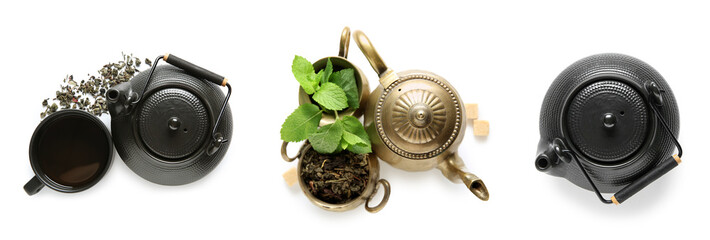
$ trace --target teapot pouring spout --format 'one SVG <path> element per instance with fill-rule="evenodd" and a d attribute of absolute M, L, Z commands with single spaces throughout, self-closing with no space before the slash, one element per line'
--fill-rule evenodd
<path fill-rule="evenodd" d="M 441 170 L 442 174 L 447 177 L 451 181 L 455 183 L 461 181 L 475 196 L 484 201 L 487 201 L 489 198 L 489 193 L 485 184 L 479 177 L 474 174 L 467 171 L 465 166 L 462 160 L 457 153 L 454 153 L 449 156 L 443 161 L 441 161 L 437 167 Z"/>
<path fill-rule="evenodd" d="M 108 90 L 106 94 L 108 102 L 109 113 L 113 116 L 127 115 L 131 108 L 139 99 L 139 97 L 137 93 L 133 91 L 132 86 L 130 82 L 125 82 L 120 84 L 119 84 Z"/>

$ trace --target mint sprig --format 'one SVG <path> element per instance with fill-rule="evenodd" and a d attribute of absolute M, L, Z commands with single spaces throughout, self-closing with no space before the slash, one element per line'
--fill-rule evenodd
<path fill-rule="evenodd" d="M 296 142 L 308 139 L 314 150 L 322 154 L 336 153 L 345 150 L 358 154 L 371 153 L 371 143 L 368 136 L 359 120 L 352 116 L 338 117 L 338 111 L 350 108 L 354 110 L 359 108 L 359 96 L 354 73 L 354 69 L 344 69 L 333 73 L 333 64 L 328 58 L 325 68 L 316 73 L 311 63 L 303 57 L 295 56 L 292 65 L 292 72 L 302 88 L 318 105 L 309 103 L 299 106 L 284 122 L 281 129 L 281 139 L 290 142 Z M 325 110 L 332 111 L 336 118 L 335 122 L 318 128 L 322 114 Z"/>
<path fill-rule="evenodd" d="M 322 153 L 332 153 L 338 151 L 340 141 L 343 135 L 344 131 L 342 124 L 339 120 L 335 122 L 321 127 L 314 133 L 309 136 L 308 139 L 312 146 L 315 151 Z"/>
<path fill-rule="evenodd" d="M 303 104 L 296 109 L 284 122 L 280 131 L 282 140 L 290 142 L 295 142 L 302 141 L 308 138 L 309 135 L 317 130 L 321 119 L 323 111 L 319 109 L 319 107 L 313 104 Z"/>
<path fill-rule="evenodd" d="M 293 61 L 292 67 L 292 71 L 296 79 L 307 94 L 312 95 L 315 91 L 319 81 L 320 81 L 320 78 L 316 79 L 316 74 L 315 76 L 313 65 L 308 61 L 304 57 L 296 56 Z"/>
<path fill-rule="evenodd" d="M 354 69 L 344 69 L 333 74 L 331 82 L 341 87 L 345 94 L 347 98 L 347 102 L 348 106 L 354 109 L 359 108 L 359 92 L 357 88 L 354 72 Z"/>
<path fill-rule="evenodd" d="M 313 100 L 322 105 L 325 109 L 337 111 L 342 110 L 348 107 L 347 97 L 345 93 L 342 88 L 335 84 L 330 82 L 324 82 L 312 96 Z"/>

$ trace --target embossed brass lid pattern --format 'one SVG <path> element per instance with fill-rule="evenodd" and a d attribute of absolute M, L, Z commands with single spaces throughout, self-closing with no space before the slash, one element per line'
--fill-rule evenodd
<path fill-rule="evenodd" d="M 375 119 L 377 131 L 380 137 L 389 148 L 401 156 L 412 159 L 425 159 L 434 157 L 443 152 L 455 142 L 461 128 L 462 114 L 462 107 L 457 93 L 450 87 L 446 81 L 432 74 L 416 73 L 400 74 L 398 79 L 384 89 L 376 106 L 376 114 Z"/>

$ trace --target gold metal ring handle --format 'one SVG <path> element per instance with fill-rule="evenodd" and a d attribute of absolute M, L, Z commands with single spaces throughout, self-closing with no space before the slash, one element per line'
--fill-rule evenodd
<path fill-rule="evenodd" d="M 299 153 L 294 157 L 288 157 L 287 152 L 287 146 L 289 142 L 285 141 L 284 141 L 281 148 L 281 155 L 283 159 L 287 162 L 291 162 L 298 158 L 300 155 L 300 150 Z"/>
<path fill-rule="evenodd" d="M 390 185 L 388 181 L 384 179 L 379 179 L 377 182 L 378 184 L 373 192 L 367 199 L 365 203 L 365 208 L 368 212 L 373 213 L 375 213 L 383 209 L 387 203 L 390 195 Z M 370 207 L 369 204 L 370 200 L 374 197 L 378 190 L 379 186 L 380 183 L 384 188 L 384 194 L 383 198 L 379 204 L 373 207 Z"/>
<path fill-rule="evenodd" d="M 388 68 L 372 44 L 369 39 L 362 31 L 356 30 L 353 34 L 355 38 L 356 43 L 370 63 L 373 68 L 380 77 L 382 77 L 384 73 L 388 72 Z"/>
<path fill-rule="evenodd" d="M 339 52 L 338 56 L 345 58 L 347 58 L 349 49 L 350 37 L 350 28 L 346 26 L 343 30 L 341 35 Z"/>

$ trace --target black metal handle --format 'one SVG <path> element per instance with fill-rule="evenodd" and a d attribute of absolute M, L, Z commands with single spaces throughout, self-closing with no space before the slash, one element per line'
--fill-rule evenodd
<path fill-rule="evenodd" d="M 660 113 L 656 105 L 650 104 L 651 108 L 654 112 L 654 114 L 663 127 L 671 137 L 675 144 L 678 150 L 678 154 L 667 158 L 648 172 L 631 183 L 612 196 L 611 200 L 605 199 L 597 188 L 585 169 L 573 151 L 567 150 L 561 139 L 556 139 L 552 142 L 555 148 L 560 150 L 557 154 L 561 157 L 566 153 L 570 155 L 575 161 L 594 190 L 601 202 L 608 204 L 612 203 L 619 205 L 647 186 L 679 165 L 683 152 L 682 147 L 676 137 L 673 133 L 670 127 Z"/>
<path fill-rule="evenodd" d="M 678 150 L 678 154 L 667 158 L 651 170 L 622 189 L 611 198 L 612 202 L 617 205 L 622 203 L 650 184 L 676 167 L 681 163 L 681 159 L 683 152 L 682 147 L 670 127 L 660 113 L 658 109 L 663 103 L 660 93 L 664 91 L 658 89 L 657 85 L 653 82 L 652 82 L 646 86 L 650 94 L 650 98 L 652 101 L 651 107 L 656 117 L 667 132 L 670 135 Z"/>
<path fill-rule="evenodd" d="M 609 204 L 610 204 L 614 201 L 605 199 L 592 180 L 574 152 L 570 150 L 564 149 L 563 148 L 559 146 L 554 147 L 560 149 L 560 151 L 558 151 L 563 153 L 564 154 L 569 154 L 570 156 L 576 163 L 585 177 L 588 181 L 599 199 L 602 203 Z"/>
<path fill-rule="evenodd" d="M 208 70 L 176 56 L 170 54 L 166 54 L 163 56 L 163 60 L 168 63 L 182 69 L 186 71 L 195 77 L 203 79 L 221 86 L 225 86 L 227 82 L 227 78 L 224 77 Z"/>
<path fill-rule="evenodd" d="M 611 199 L 614 204 L 620 204 L 659 178 L 674 168 L 678 166 L 681 161 L 677 155 L 667 158 L 663 161 L 657 166 L 650 171 L 634 181 L 616 193 L 614 195 Z"/>

